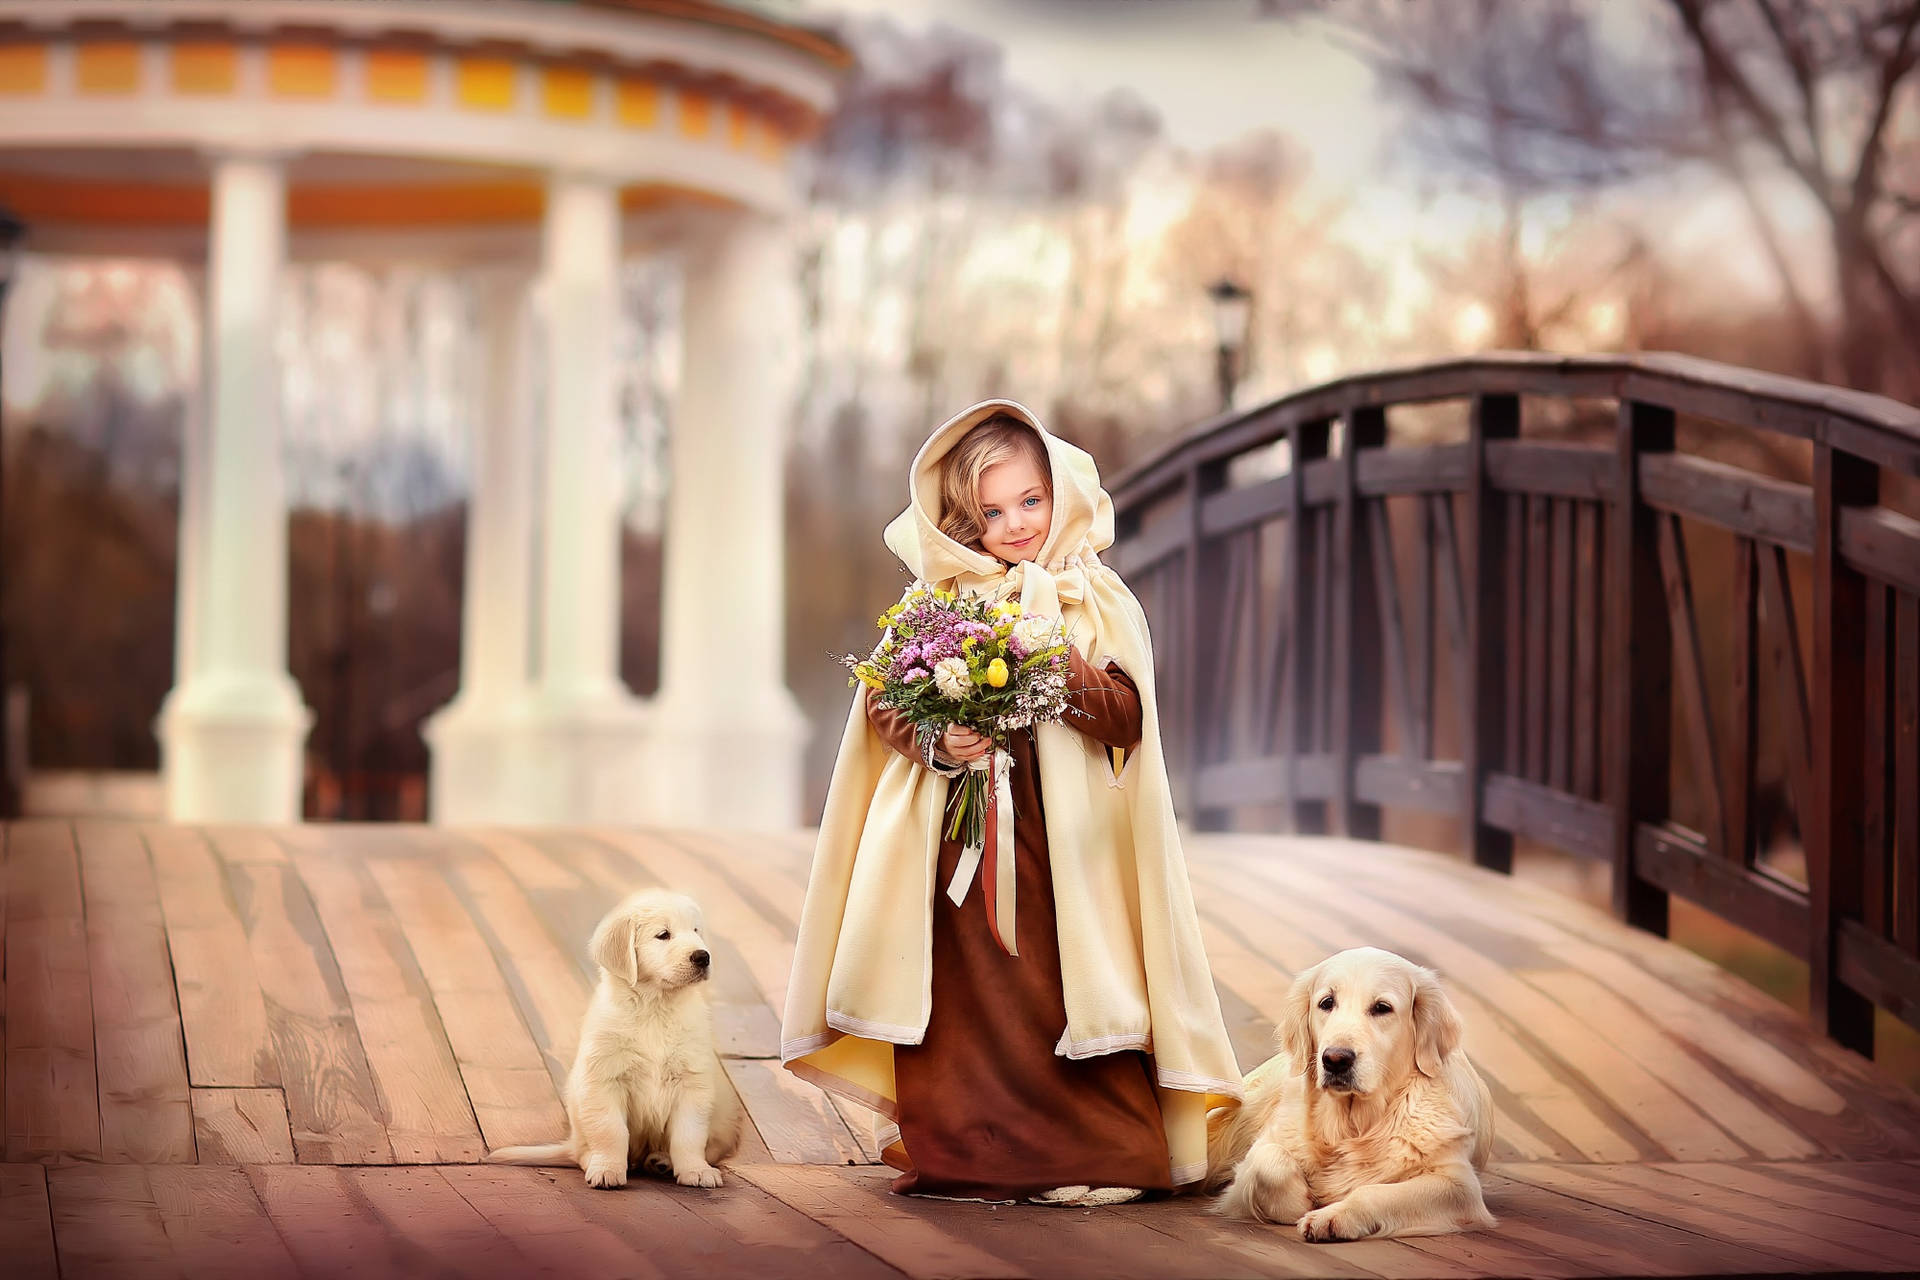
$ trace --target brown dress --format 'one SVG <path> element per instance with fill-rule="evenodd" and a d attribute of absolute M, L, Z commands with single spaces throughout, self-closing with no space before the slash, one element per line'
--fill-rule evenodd
<path fill-rule="evenodd" d="M 958 907 L 945 894 L 963 849 L 957 838 L 944 840 L 938 856 L 932 925 L 932 1001 L 927 1033 L 919 1046 L 897 1046 L 894 1054 L 900 1130 L 911 1167 L 893 1184 L 896 1192 L 996 1200 L 1020 1199 L 1054 1187 L 1080 1185 L 1171 1190 L 1170 1162 L 1148 1054 L 1123 1051 L 1075 1061 L 1054 1053 L 1066 1024 L 1052 880 L 1036 752 L 1031 731 L 1014 734 L 1010 783 L 1015 809 L 1017 957 L 1005 954 L 990 931 L 980 875 Z M 1141 738 L 1142 708 L 1135 684 L 1118 669 L 1097 669 L 1072 650 L 1070 697 L 1088 716 L 1070 715 L 1066 723 L 1111 747 L 1131 748 Z M 869 719 L 889 746 L 921 762 L 912 725 L 894 711 L 869 702 Z"/>

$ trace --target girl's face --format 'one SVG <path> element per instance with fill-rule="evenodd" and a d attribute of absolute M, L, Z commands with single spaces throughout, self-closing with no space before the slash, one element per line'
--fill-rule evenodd
<path fill-rule="evenodd" d="M 1010 564 L 1034 559 L 1045 543 L 1051 520 L 1051 503 L 1046 478 L 1033 459 L 1023 451 L 1011 460 L 987 468 L 981 475 L 978 494 L 986 524 L 980 540 L 985 551 Z"/>

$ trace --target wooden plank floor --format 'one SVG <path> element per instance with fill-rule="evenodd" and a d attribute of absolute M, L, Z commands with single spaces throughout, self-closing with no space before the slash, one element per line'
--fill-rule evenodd
<path fill-rule="evenodd" d="M 1467 1045 L 1494 1092 L 1501 1142 L 1488 1193 L 1501 1227 L 1469 1236 L 1309 1247 L 1277 1230 L 1223 1222 L 1192 1197 L 1097 1212 L 929 1202 L 889 1196 L 865 1117 L 796 1082 L 776 1065 L 779 1017 L 811 837 L 668 831 L 463 831 L 394 827 L 254 829 L 22 822 L 5 828 L 0 897 L 0 1269 L 6 1276 L 514 1274 L 1009 1277 L 1040 1276 L 1583 1276 L 1920 1271 L 1920 1102 L 1765 996 L 1696 957 L 1543 889 L 1393 846 L 1238 835 L 1193 836 L 1188 851 L 1208 949 L 1243 1068 L 1264 1059 L 1290 975 L 1342 946 L 1379 944 L 1441 969 L 1467 1019 Z M 702 1193 L 641 1179 L 620 1193 L 588 1192 L 577 1173 L 478 1165 L 486 1147 L 556 1136 L 565 1126 L 558 1098 L 592 979 L 583 944 L 599 914 L 623 892 L 651 883 L 686 888 L 705 904 L 716 939 L 713 1001 L 729 1074 L 754 1123 L 722 1190 Z"/>

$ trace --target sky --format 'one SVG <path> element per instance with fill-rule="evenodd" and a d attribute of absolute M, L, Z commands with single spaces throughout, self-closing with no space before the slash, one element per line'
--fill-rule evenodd
<path fill-rule="evenodd" d="M 1081 102 L 1115 88 L 1129 88 L 1159 111 L 1168 137 L 1189 150 L 1204 151 L 1266 127 L 1286 132 L 1312 159 L 1300 192 L 1308 199 L 1344 205 L 1348 236 L 1371 246 L 1389 246 L 1411 262 L 1424 244 L 1453 244 L 1493 224 L 1498 211 L 1485 199 L 1457 190 L 1429 199 L 1393 147 L 1399 119 L 1368 68 L 1312 20 L 1260 18 L 1260 0 L 759 0 L 768 13 L 885 15 L 906 26 L 942 24 L 1000 44 L 1011 80 L 1064 104 Z M 1748 221 L 1735 193 L 1725 187 L 1668 181 L 1621 194 L 1619 206 L 1656 228 L 1658 237 L 1678 259 L 1697 252 L 1730 258 L 1727 274 L 1760 295 L 1775 288 L 1771 270 L 1748 240 Z M 1762 184 L 1790 236 L 1818 232 L 1817 210 L 1782 181 Z M 1650 38 L 1646 9 L 1615 0 L 1602 35 L 1629 46 Z M 1562 198 L 1537 200 L 1530 211 L 1532 240 L 1576 220 L 1586 202 Z"/>
<path fill-rule="evenodd" d="M 1010 77 L 1028 89 L 1064 103 L 1081 102 L 1115 88 L 1130 88 L 1157 109 L 1172 140 L 1193 150 L 1206 150 L 1259 128 L 1277 127 L 1295 136 L 1311 154 L 1315 178 L 1337 185 L 1371 174 L 1394 121 L 1391 110 L 1379 101 L 1367 68 L 1305 22 L 1258 19 L 1256 0 L 803 0 L 799 12 L 885 15 L 906 26 L 942 24 L 1001 44 Z"/>

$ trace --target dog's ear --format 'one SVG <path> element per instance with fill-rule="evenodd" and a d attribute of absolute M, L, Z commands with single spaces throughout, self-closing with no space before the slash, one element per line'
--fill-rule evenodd
<path fill-rule="evenodd" d="M 637 946 L 638 921 L 631 911 L 619 911 L 609 914 L 598 923 L 589 944 L 590 956 L 597 965 L 629 984 L 637 984 L 639 977 Z"/>
<path fill-rule="evenodd" d="M 1289 1055 L 1291 1066 L 1298 1073 L 1311 1076 L 1313 1061 L 1313 1040 L 1311 1022 L 1311 999 L 1320 966 L 1316 965 L 1297 975 L 1287 994 L 1276 1034 L 1281 1048 Z"/>
<path fill-rule="evenodd" d="M 1436 1078 L 1441 1074 L 1444 1061 L 1458 1047 L 1462 1033 L 1462 1023 L 1456 1010 L 1432 969 L 1418 968 L 1415 977 L 1413 1012 L 1416 1066 L 1423 1075 Z"/>

